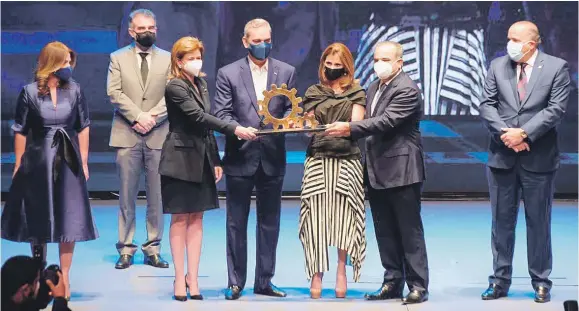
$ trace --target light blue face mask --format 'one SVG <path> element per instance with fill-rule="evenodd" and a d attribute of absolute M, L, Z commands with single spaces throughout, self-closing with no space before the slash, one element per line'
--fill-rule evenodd
<path fill-rule="evenodd" d="M 530 50 L 524 53 L 522 51 L 523 45 L 531 41 L 523 42 L 525 43 L 521 42 L 516 43 L 512 41 L 509 41 L 507 45 L 507 52 L 509 56 L 513 61 L 517 62 L 521 60 Z"/>
<path fill-rule="evenodd" d="M 271 50 L 272 44 L 267 42 L 263 42 L 261 43 L 256 45 L 252 44 L 249 44 L 249 48 L 248 49 L 250 54 L 255 58 L 259 60 L 264 60 L 268 57 Z"/>

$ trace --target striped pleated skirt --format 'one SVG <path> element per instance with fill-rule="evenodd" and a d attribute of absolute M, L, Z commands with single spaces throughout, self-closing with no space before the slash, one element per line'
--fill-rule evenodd
<path fill-rule="evenodd" d="M 299 237 L 304 250 L 306 275 L 310 280 L 315 273 L 325 272 L 329 270 L 328 246 L 333 246 L 347 251 L 350 263 L 354 272 L 354 281 L 359 282 L 360 272 L 365 256 L 366 248 L 365 225 L 366 218 L 364 204 L 363 175 L 362 166 L 360 160 L 352 160 L 329 158 L 319 158 L 307 157 L 305 164 L 305 169 L 302 184 L 300 217 L 299 224 Z"/>

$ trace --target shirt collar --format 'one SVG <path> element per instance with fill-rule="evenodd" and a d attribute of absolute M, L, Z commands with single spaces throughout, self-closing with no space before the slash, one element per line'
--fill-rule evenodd
<path fill-rule="evenodd" d="M 146 50 L 141 50 L 135 43 L 135 50 L 137 54 L 140 53 L 151 53 L 152 51 L 152 46 L 150 47 Z"/>
<path fill-rule="evenodd" d="M 532 67 L 534 67 L 534 64 L 538 55 L 538 49 L 537 49 L 526 63 L 528 65 Z"/>
<path fill-rule="evenodd" d="M 248 56 L 248 60 L 251 72 L 252 71 L 263 72 L 267 72 L 268 70 L 268 65 L 269 61 L 267 58 L 265 64 L 261 67 L 257 66 Z"/>

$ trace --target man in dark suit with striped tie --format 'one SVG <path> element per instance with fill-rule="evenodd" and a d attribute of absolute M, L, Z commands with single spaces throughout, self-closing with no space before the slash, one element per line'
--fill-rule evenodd
<path fill-rule="evenodd" d="M 559 167 L 559 155 L 557 126 L 564 115 L 570 92 L 570 79 L 567 62 L 539 51 L 537 48 L 541 41 L 538 29 L 535 24 L 527 21 L 520 21 L 511 26 L 508 32 L 507 55 L 493 60 L 487 76 L 479 112 L 491 134 L 488 163 L 488 180 L 492 211 L 492 235 L 491 242 L 494 274 L 489 277 L 489 287 L 482 295 L 483 301 L 506 297 L 511 284 L 516 222 L 520 198 L 524 200 L 527 229 L 527 246 L 528 268 L 534 290 L 536 302 L 549 302 L 552 283 L 549 279 L 552 267 L 551 230 L 551 207 L 553 198 L 555 173 Z"/>

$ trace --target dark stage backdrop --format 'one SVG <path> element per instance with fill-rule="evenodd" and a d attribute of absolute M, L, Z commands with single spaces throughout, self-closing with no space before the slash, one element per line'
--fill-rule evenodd
<path fill-rule="evenodd" d="M 108 146 L 112 108 L 106 95 L 106 76 L 110 53 L 129 43 L 127 15 L 136 8 L 149 8 L 157 15 L 159 46 L 169 51 L 177 39 L 186 35 L 198 36 L 205 44 L 204 70 L 213 95 L 216 69 L 247 55 L 241 43 L 244 24 L 252 18 L 261 17 L 269 20 L 273 28 L 273 56 L 296 67 L 298 74 L 298 91 L 301 95 L 311 85 L 317 82 L 317 66 L 323 49 L 335 40 L 345 43 L 356 56 L 356 76 L 366 87 L 373 79 L 371 52 L 375 42 L 394 39 L 404 45 L 405 69 L 423 90 L 425 116 L 421 125 L 426 156 L 428 179 L 423 190 L 427 192 L 453 192 L 460 193 L 487 192 L 485 172 L 487 133 L 478 116 L 479 97 L 488 65 L 493 58 L 504 55 L 507 29 L 514 21 L 526 19 L 534 21 L 542 31 L 543 51 L 567 60 L 570 65 L 573 84 L 572 98 L 564 121 L 560 127 L 561 169 L 558 174 L 556 188 L 559 194 L 577 193 L 577 115 L 577 2 L 430 2 L 382 1 L 378 2 L 1 2 L 2 45 L 1 49 L 2 191 L 8 191 L 14 162 L 12 124 L 16 98 L 21 87 L 32 81 L 36 57 L 44 44 L 54 40 L 62 41 L 80 54 L 74 76 L 82 85 L 90 106 L 92 118 L 89 191 L 118 191 L 119 183 L 114 162 L 114 151 Z M 285 180 L 284 192 L 297 192 L 300 188 L 307 137 L 292 135 L 287 138 L 288 156 L 288 173 Z M 223 137 L 218 137 L 221 148 Z M 218 187 L 223 190 L 223 180 Z"/>

